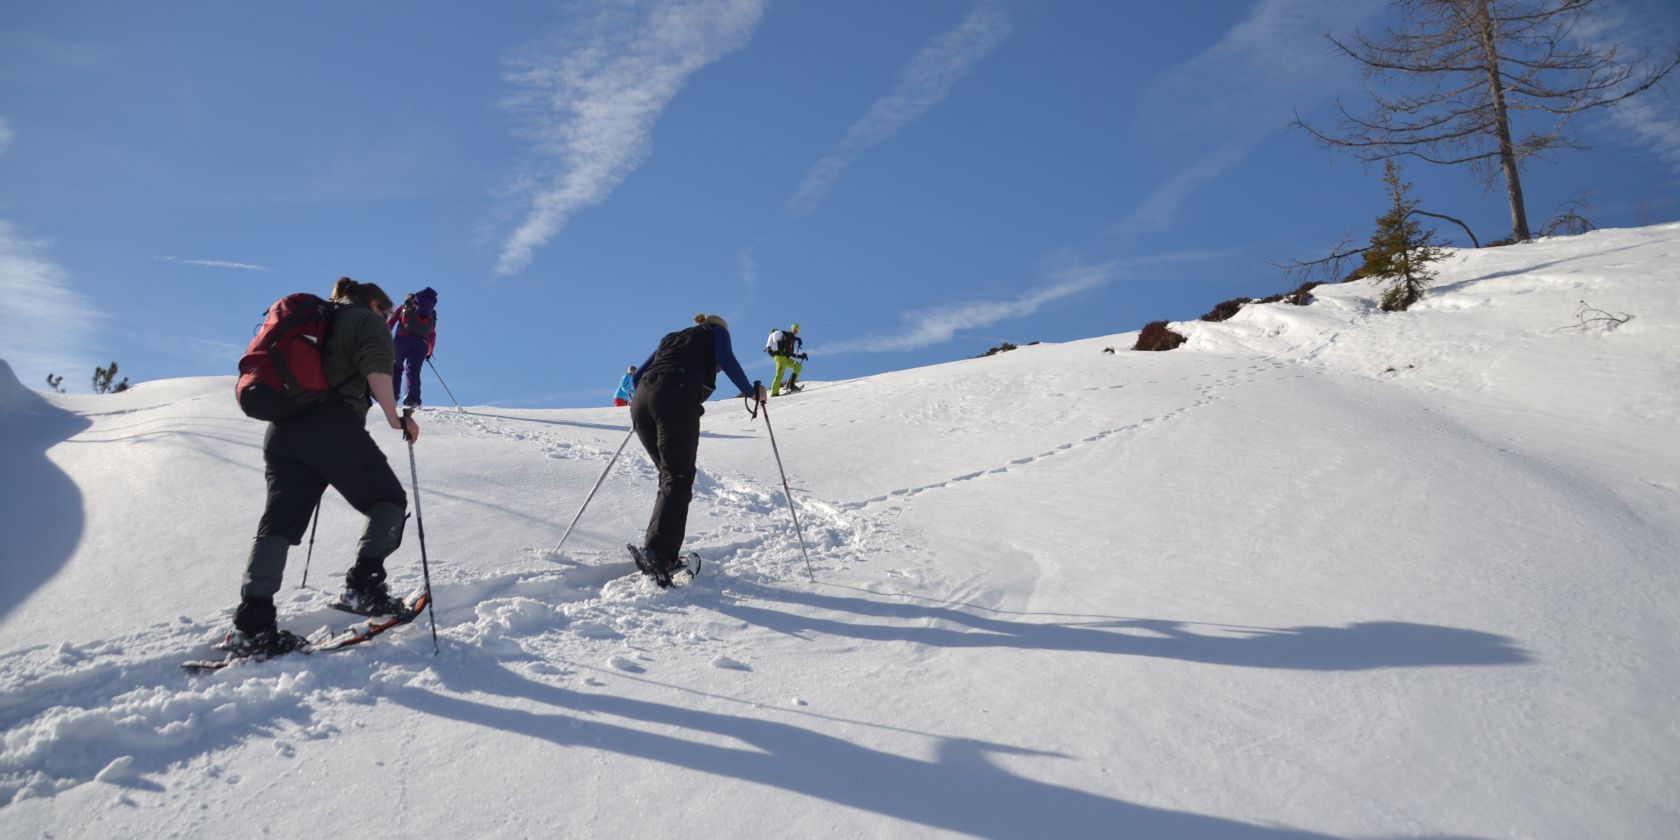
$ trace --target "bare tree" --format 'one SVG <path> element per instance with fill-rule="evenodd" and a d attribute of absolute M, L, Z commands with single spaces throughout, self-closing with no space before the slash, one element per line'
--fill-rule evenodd
<path fill-rule="evenodd" d="M 1658 61 L 1623 60 L 1617 47 L 1585 43 L 1575 31 L 1598 0 L 1392 0 L 1402 23 L 1375 40 L 1358 33 L 1349 41 L 1327 36 L 1340 51 L 1364 65 L 1365 78 L 1386 81 L 1389 92 L 1370 91 L 1373 112 L 1357 117 L 1338 101 L 1339 128 L 1334 134 L 1314 128 L 1297 115 L 1295 123 L 1330 148 L 1350 151 L 1367 162 L 1407 156 L 1442 165 L 1469 164 L 1488 189 L 1501 176 L 1506 186 L 1512 219 L 1512 240 L 1531 239 L 1520 176 L 1522 162 L 1554 150 L 1584 148 L 1564 133 L 1569 120 L 1577 114 L 1614 104 L 1655 86 L 1680 63 L 1680 47 Z"/>
<path fill-rule="evenodd" d="M 1553 217 L 1541 228 L 1540 236 L 1567 235 L 1577 235 L 1598 229 L 1596 225 L 1588 216 L 1591 206 L 1591 191 L 1582 191 L 1559 205 L 1555 211 Z"/>

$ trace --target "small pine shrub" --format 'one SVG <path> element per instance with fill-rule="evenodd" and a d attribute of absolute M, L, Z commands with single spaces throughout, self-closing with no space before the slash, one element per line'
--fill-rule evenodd
<path fill-rule="evenodd" d="M 1410 214 L 1416 203 L 1407 196 L 1411 184 L 1401 181 L 1399 168 L 1391 159 L 1385 162 L 1384 184 L 1388 187 L 1392 202 L 1391 210 L 1378 218 L 1360 273 L 1387 285 L 1380 299 L 1383 311 L 1403 311 L 1422 297 L 1426 288 L 1434 281 L 1435 273 L 1428 265 L 1442 257 L 1442 250 L 1434 244 L 1434 231 L 1426 231 Z"/>
<path fill-rule="evenodd" d="M 129 388 L 128 378 L 124 377 L 120 382 L 115 380 L 118 370 L 118 364 L 113 360 L 109 367 L 97 367 L 92 379 L 93 389 L 96 394 L 117 393 L 125 391 Z"/>
<path fill-rule="evenodd" d="M 1140 351 L 1165 351 L 1175 349 L 1186 341 L 1186 337 L 1169 329 L 1167 321 L 1157 321 L 1145 325 L 1140 332 L 1136 343 L 1133 349 Z"/>
<path fill-rule="evenodd" d="M 1283 301 L 1285 294 L 1279 293 L 1254 301 L 1257 304 L 1269 304 Z"/>
<path fill-rule="evenodd" d="M 1008 342 L 1004 342 L 998 346 L 989 349 L 984 353 L 975 358 L 983 358 L 1018 349 L 1018 345 Z"/>

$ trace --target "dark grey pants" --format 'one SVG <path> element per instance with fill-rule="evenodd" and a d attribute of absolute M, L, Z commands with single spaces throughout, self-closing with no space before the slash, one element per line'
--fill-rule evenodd
<path fill-rule="evenodd" d="M 263 445 L 268 498 L 249 557 L 241 591 L 244 601 L 270 601 L 280 587 L 289 547 L 300 544 L 325 489 L 330 485 L 369 520 L 357 545 L 357 564 L 382 567 L 383 560 L 400 546 L 406 517 L 406 493 L 384 455 L 366 429 L 365 418 L 346 403 L 336 399 L 287 420 L 270 424 Z"/>
<path fill-rule="evenodd" d="M 678 558 L 685 534 L 687 517 L 695 476 L 701 417 L 704 409 L 694 386 L 678 377 L 662 377 L 651 380 L 644 378 L 631 401 L 630 411 L 637 435 L 659 472 L 659 491 L 645 535 L 645 547 L 661 560 L 668 563 Z"/>

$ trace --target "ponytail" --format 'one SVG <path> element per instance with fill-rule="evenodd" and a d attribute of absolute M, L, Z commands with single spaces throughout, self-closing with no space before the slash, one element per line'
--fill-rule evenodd
<path fill-rule="evenodd" d="M 361 303 L 370 305 L 377 304 L 383 309 L 388 310 L 394 308 L 391 299 L 378 285 L 371 283 L 359 283 L 348 277 L 341 277 L 335 282 L 330 296 L 335 301 Z"/>

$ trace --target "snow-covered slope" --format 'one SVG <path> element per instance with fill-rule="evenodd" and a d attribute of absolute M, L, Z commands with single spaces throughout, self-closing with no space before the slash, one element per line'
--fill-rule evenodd
<path fill-rule="evenodd" d="M 1680 724 L 1673 711 L 1680 680 L 1680 455 L 1673 441 L 1680 400 L 1680 224 L 1451 255 L 1432 294 L 1409 313 L 1378 314 L 1370 284 L 1321 287 L 1311 307 L 1251 306 L 1227 323 L 1177 325 L 1192 341 L 1174 353 L 1102 353 L 1132 344 L 1127 333 L 844 382 L 821 382 L 769 406 L 816 573 L 808 578 L 764 424 L 725 400 L 708 407 L 689 542 L 708 562 L 694 586 L 664 593 L 623 574 L 622 543 L 637 539 L 653 498 L 653 469 L 632 442 L 560 554 L 550 549 L 629 430 L 622 410 L 427 410 L 416 458 L 442 651 L 434 657 L 424 621 L 369 646 L 188 677 L 177 669 L 224 630 L 262 498 L 261 426 L 237 414 L 226 378 L 144 383 L 119 396 L 36 396 L 0 370 L 0 443 L 5 469 L 0 611 L 0 836 L 426 835 L 492 837 L 1662 837 L 1680 825 Z M 310 563 L 294 550 L 281 622 L 299 631 L 342 620 L 326 606 L 348 562 L 358 517 L 329 493 Z M 1619 327 L 1567 330 L 1580 301 L 1635 316 Z M 418 583 L 420 554 L 413 529 L 390 565 L 402 584 Z M 375 433 L 406 480 L 410 453 L 383 428 Z"/>

